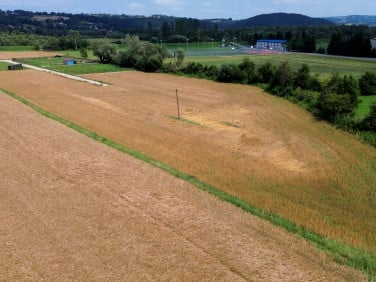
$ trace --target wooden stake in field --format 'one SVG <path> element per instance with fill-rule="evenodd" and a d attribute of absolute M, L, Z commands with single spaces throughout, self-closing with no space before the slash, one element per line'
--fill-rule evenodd
<path fill-rule="evenodd" d="M 177 116 L 180 121 L 180 109 L 179 102 L 178 91 L 176 88 L 176 94 L 177 106 L 178 116 Z"/>

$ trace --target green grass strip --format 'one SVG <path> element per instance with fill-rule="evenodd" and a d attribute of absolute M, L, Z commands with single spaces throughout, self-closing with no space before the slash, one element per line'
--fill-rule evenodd
<path fill-rule="evenodd" d="M 232 204 L 251 214 L 263 219 L 267 220 L 275 225 L 283 228 L 288 231 L 301 237 L 313 243 L 316 247 L 329 253 L 338 263 L 352 267 L 360 270 L 367 274 L 370 281 L 376 281 L 376 255 L 368 253 L 363 250 L 352 247 L 340 242 L 328 239 L 305 228 L 297 225 L 291 221 L 287 219 L 260 209 L 237 197 L 229 194 L 213 186 L 202 181 L 194 176 L 185 173 L 157 160 L 151 158 L 138 151 L 117 143 L 82 127 L 43 109 L 23 98 L 7 90 L 0 88 L 0 90 L 24 104 L 42 115 L 54 120 L 71 128 L 93 139 L 109 146 L 119 151 L 127 154 L 137 159 L 145 162 L 155 167 L 159 168 L 176 177 L 186 181 L 224 201 Z"/>

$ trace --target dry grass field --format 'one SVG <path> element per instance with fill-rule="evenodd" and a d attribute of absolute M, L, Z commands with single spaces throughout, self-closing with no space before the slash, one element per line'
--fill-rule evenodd
<path fill-rule="evenodd" d="M 363 281 L 367 279 L 356 271 L 336 264 L 310 244 L 284 231 L 229 204 L 222 202 L 191 185 L 146 164 L 97 142 L 41 115 L 4 94 L 0 93 L 0 223 L 0 281 L 135 281 L 146 280 L 219 281 Z"/>
<path fill-rule="evenodd" d="M 376 172 L 376 151 L 371 147 L 363 144 L 355 137 L 335 129 L 325 123 L 316 121 L 304 110 L 282 99 L 264 94 L 260 89 L 250 86 L 226 84 L 161 74 L 147 74 L 134 72 L 88 75 L 87 77 L 111 84 L 107 87 L 99 87 L 72 81 L 52 75 L 33 71 L 5 72 L 0 74 L 0 86 L 17 94 L 47 110 L 110 139 L 140 151 L 151 157 L 166 163 L 268 211 L 278 214 L 327 237 L 345 242 L 372 252 L 376 252 L 376 238 L 373 233 L 376 228 L 376 198 L 375 194 Z M 179 90 L 182 117 L 197 124 L 176 121 L 170 116 L 176 116 L 175 88 Z"/>

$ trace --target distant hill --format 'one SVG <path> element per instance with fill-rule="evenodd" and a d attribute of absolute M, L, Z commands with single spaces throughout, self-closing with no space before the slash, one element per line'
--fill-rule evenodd
<path fill-rule="evenodd" d="M 270 14 L 264 14 L 253 17 L 243 20 L 234 21 L 233 26 L 238 28 L 245 27 L 270 26 L 310 26 L 329 25 L 333 25 L 333 22 L 329 20 L 320 18 L 314 18 L 299 14 L 287 13 L 274 13 Z"/>
<path fill-rule="evenodd" d="M 12 29 L 25 31 L 29 33 L 46 34 L 65 34 L 70 30 L 78 30 L 84 34 L 96 36 L 104 35 L 115 32 L 122 32 L 156 30 L 163 30 L 163 24 L 167 29 L 171 29 L 175 27 L 183 29 L 198 28 L 207 29 L 218 28 L 222 30 L 229 28 L 241 28 L 265 26 L 307 26 L 330 25 L 334 23 L 326 19 L 314 18 L 298 14 L 278 13 L 260 15 L 243 20 L 221 19 L 214 19 L 202 20 L 187 18 L 182 18 L 162 15 L 144 16 L 115 15 L 105 14 L 80 14 L 58 13 L 36 13 L 22 10 L 8 11 L 4 11 L 0 10 L 0 31 L 8 31 Z"/>
<path fill-rule="evenodd" d="M 376 16 L 368 15 L 351 15 L 347 16 L 329 17 L 325 18 L 337 24 L 352 25 L 361 25 L 376 26 Z"/>

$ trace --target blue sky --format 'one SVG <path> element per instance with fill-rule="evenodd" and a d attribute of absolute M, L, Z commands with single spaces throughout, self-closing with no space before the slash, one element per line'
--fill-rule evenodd
<path fill-rule="evenodd" d="M 31 11 L 63 12 L 76 13 L 105 13 L 135 15 L 143 15 L 147 16 L 155 14 L 160 14 L 203 19 L 208 18 L 223 18 L 244 19 L 260 14 L 278 12 L 285 12 L 298 13 L 314 17 L 335 16 L 340 16 L 357 14 L 366 15 L 376 15 L 376 7 L 375 0 L 353 0 L 349 1 L 345 0 L 340 1 L 334 0 L 251 0 L 242 1 L 238 0 L 148 0 L 135 1 L 119 0 L 0 0 L 0 10 L 12 10 L 19 9 Z"/>

